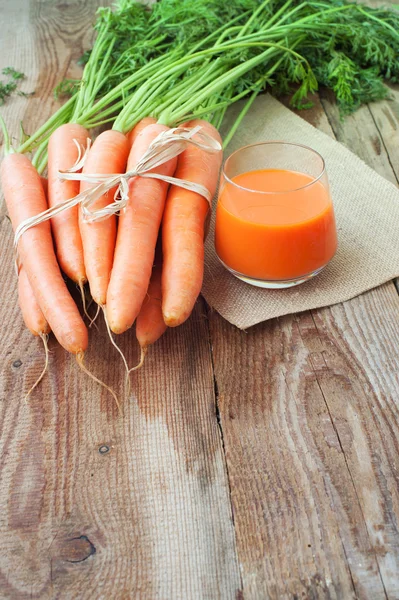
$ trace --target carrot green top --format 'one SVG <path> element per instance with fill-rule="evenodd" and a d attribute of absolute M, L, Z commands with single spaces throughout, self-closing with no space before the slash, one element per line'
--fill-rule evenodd
<path fill-rule="evenodd" d="M 18 151 L 25 152 L 37 149 L 33 161 L 40 171 L 46 166 L 48 137 L 60 125 L 71 120 L 89 128 L 111 122 L 116 130 L 127 133 L 143 116 L 152 116 L 170 126 L 192 117 L 203 117 L 219 127 L 229 105 L 244 97 L 251 103 L 257 94 L 268 85 L 276 93 L 290 93 L 292 84 L 296 84 L 296 91 L 292 98 L 293 105 L 300 107 L 306 105 L 306 98 L 320 83 L 333 89 L 343 112 L 353 110 L 362 103 L 381 98 L 388 94 L 382 79 L 399 80 L 399 12 L 393 9 L 372 9 L 341 0 L 230 0 L 227 4 L 214 0 L 160 0 L 150 9 L 133 0 L 119 0 L 115 9 L 100 9 L 95 26 L 98 33 L 92 51 L 85 56 L 86 63 L 81 81 L 63 81 L 58 90 L 69 90 L 72 96 L 43 126 L 19 146 Z M 234 133 L 237 123 L 228 138 Z"/>

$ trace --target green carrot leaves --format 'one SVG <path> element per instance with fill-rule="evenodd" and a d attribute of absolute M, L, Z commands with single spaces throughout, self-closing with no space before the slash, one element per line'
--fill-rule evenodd
<path fill-rule="evenodd" d="M 19 84 L 25 77 L 23 73 L 16 70 L 12 67 L 7 67 L 2 69 L 2 75 L 6 76 L 6 81 L 0 81 L 0 105 L 4 105 L 5 101 L 11 96 L 15 93 L 18 95 L 27 95 L 26 93 L 19 90 L 18 88 Z"/>
<path fill-rule="evenodd" d="M 228 106 L 241 98 L 252 98 L 266 88 L 276 94 L 291 94 L 293 106 L 301 108 L 309 105 L 308 96 L 322 85 L 333 90 L 342 113 L 352 112 L 361 104 L 386 97 L 388 92 L 383 80 L 399 81 L 399 11 L 392 9 L 375 9 L 343 0 L 197 0 L 160 0 L 149 7 L 135 0 L 118 0 L 113 8 L 102 8 L 98 10 L 94 27 L 97 35 L 93 48 L 83 56 L 85 67 L 81 81 L 67 80 L 58 85 L 57 92 L 71 95 L 66 109 L 61 109 L 20 147 L 21 152 L 45 144 L 54 126 L 71 119 L 89 128 L 113 122 L 116 129 L 126 132 L 143 117 L 151 115 L 170 126 L 196 116 L 205 117 L 219 126 Z"/>

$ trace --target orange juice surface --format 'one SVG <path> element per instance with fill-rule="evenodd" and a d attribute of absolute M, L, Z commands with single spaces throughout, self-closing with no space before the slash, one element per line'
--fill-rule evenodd
<path fill-rule="evenodd" d="M 265 169 L 252 171 L 235 176 L 232 180 L 236 185 L 226 181 L 219 197 L 216 214 L 216 234 L 215 241 L 217 254 L 226 265 L 241 274 L 258 279 L 267 280 L 281 280 L 292 279 L 310 274 L 326 265 L 334 255 L 337 247 L 336 227 L 332 203 L 328 189 L 319 181 L 315 182 L 311 176 L 294 171 Z"/>

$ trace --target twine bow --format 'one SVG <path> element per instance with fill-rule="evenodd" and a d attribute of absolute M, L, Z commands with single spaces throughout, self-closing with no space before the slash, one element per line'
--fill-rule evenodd
<path fill-rule="evenodd" d="M 212 198 L 209 190 L 201 184 L 157 173 L 151 171 L 182 153 L 189 144 L 210 153 L 216 153 L 222 150 L 220 143 L 202 130 L 201 125 L 193 128 L 177 127 L 162 132 L 152 141 L 147 150 L 134 168 L 125 173 L 113 174 L 87 174 L 74 172 L 82 168 L 88 150 L 82 155 L 80 151 L 76 164 L 69 170 L 57 173 L 61 179 L 83 181 L 97 185 L 84 191 L 73 198 L 64 201 L 32 217 L 25 220 L 16 228 L 14 238 L 14 245 L 16 249 L 22 236 L 29 228 L 44 222 L 54 217 L 63 211 L 81 204 L 84 221 L 91 222 L 99 221 L 119 212 L 125 207 L 128 201 L 128 181 L 134 176 L 158 179 L 194 192 L 204 197 L 208 201 L 210 208 Z M 89 209 L 98 199 L 115 186 L 118 186 L 113 199 L 106 207 L 92 210 Z"/>

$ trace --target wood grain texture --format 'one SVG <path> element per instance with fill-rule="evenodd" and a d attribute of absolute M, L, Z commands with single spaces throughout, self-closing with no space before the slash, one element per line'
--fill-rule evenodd
<path fill-rule="evenodd" d="M 322 103 L 327 115 L 332 128 L 337 139 L 356 154 L 378 173 L 393 183 L 397 183 L 396 175 L 390 166 L 387 151 L 382 139 L 380 131 L 376 127 L 368 106 L 362 106 L 354 113 L 348 116 L 343 120 L 330 90 L 321 90 Z"/>
<path fill-rule="evenodd" d="M 343 598 L 399 599 L 399 514 L 398 459 L 399 351 L 396 332 L 399 320 L 399 300 L 394 285 L 390 283 L 343 304 L 271 321 L 241 333 L 211 311 L 209 316 L 218 401 L 229 475 L 238 553 L 245 599 Z M 378 131 L 369 111 L 382 109 L 383 104 L 365 108 L 341 123 L 335 104 L 323 93 L 322 102 L 315 96 L 313 109 L 300 112 L 301 116 L 328 134 L 337 136 L 374 168 L 393 182 L 396 178 L 389 161 L 382 127 Z M 372 140 L 381 139 L 379 148 Z"/>
<path fill-rule="evenodd" d="M 215 395 L 207 325 L 200 301 L 189 323 L 178 330 L 168 332 L 149 356 L 144 370 L 133 381 L 133 395 L 124 405 L 124 416 L 119 415 L 111 396 L 81 373 L 73 359 L 51 340 L 49 373 L 26 404 L 21 399 L 40 373 L 44 358 L 41 342 L 26 331 L 18 309 L 10 223 L 5 217 L 0 224 L 1 347 L 0 406 L 0 598 L 32 598 L 193 599 L 234 598 L 241 586 L 236 554 L 228 486 L 220 433 L 215 414 Z M 27 73 L 24 90 L 37 90 L 33 98 L 11 100 L 2 112 L 13 133 L 17 132 L 20 118 L 28 131 L 36 128 L 56 108 L 51 89 L 66 74 L 76 73 L 74 63 L 89 43 L 91 22 L 98 2 L 40 0 L 4 2 L 1 8 L 7 34 L 0 38 L 2 66 L 11 65 Z M 123 396 L 124 372 L 119 358 L 107 339 L 103 322 L 91 332 L 87 366 Z M 133 331 L 119 339 L 131 365 L 138 361 L 137 343 Z"/>
<path fill-rule="evenodd" d="M 369 105 L 369 109 L 384 146 L 391 168 L 395 175 L 397 181 L 399 182 L 399 146 L 398 142 L 399 134 L 399 85 L 389 87 L 391 98 L 385 101 Z"/>
<path fill-rule="evenodd" d="M 42 345 L 26 331 L 17 307 L 10 225 L 5 217 L 0 223 L 0 287 L 4 299 L 0 306 L 0 362 L 0 598 L 8 598 L 223 599 L 399 599 L 399 547 L 398 346 L 399 298 L 391 283 L 341 305 L 274 320 L 241 333 L 211 311 L 207 319 L 204 304 L 199 300 L 191 319 L 182 327 L 168 332 L 148 356 L 146 366 L 134 379 L 132 396 L 126 404 L 123 418 L 108 393 L 90 382 L 61 348 L 51 341 L 50 371 L 27 405 L 21 398 L 37 377 L 43 365 Z M 0 0 L 3 27 L 0 42 L 0 66 L 15 66 L 28 74 L 23 90 L 38 90 L 32 99 L 15 98 L 1 111 L 16 135 L 20 119 L 33 131 L 56 107 L 51 88 L 64 76 L 78 73 L 75 61 L 90 41 L 90 24 L 98 1 Z M 396 104 L 386 102 L 367 107 L 342 125 L 329 96 L 315 97 L 315 106 L 300 115 L 327 133 L 336 136 L 392 182 L 397 178 Z M 87 362 L 90 369 L 123 395 L 123 369 L 118 356 L 107 341 L 104 325 L 100 322 L 98 331 L 93 328 Z M 138 358 L 134 331 L 117 339 L 132 365 Z"/>
<path fill-rule="evenodd" d="M 64 352 L 52 343 L 49 375 L 27 406 L 21 400 L 21 393 L 35 377 L 33 360 L 42 359 L 40 350 L 21 324 L 10 334 L 4 349 L 0 428 L 2 440 L 0 486 L 2 553 L 0 563 L 0 588 L 5 598 L 23 598 L 29 593 L 38 598 L 66 597 L 93 598 L 233 598 L 240 586 L 227 486 L 219 432 L 214 414 L 214 392 L 206 325 L 198 307 L 193 319 L 185 327 L 168 333 L 149 356 L 146 368 L 134 381 L 134 394 L 125 406 L 123 417 L 119 415 L 109 394 L 93 386 Z M 102 327 L 92 335 L 92 352 L 88 359 L 88 367 L 121 392 L 122 368 L 114 350 L 106 343 L 106 330 Z M 130 361 L 134 359 L 133 339 L 124 339 Z"/>

